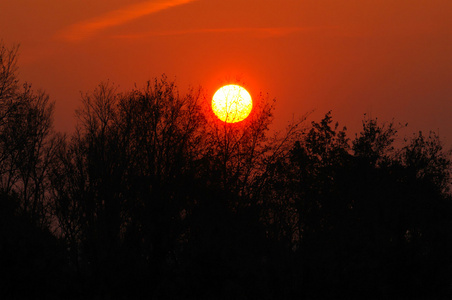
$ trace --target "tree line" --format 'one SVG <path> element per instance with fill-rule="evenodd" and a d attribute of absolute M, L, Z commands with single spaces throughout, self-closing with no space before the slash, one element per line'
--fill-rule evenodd
<path fill-rule="evenodd" d="M 418 133 L 402 142 L 397 140 L 397 131 L 405 125 L 364 117 L 361 132 L 350 138 L 345 128 L 341 128 L 329 112 L 320 121 L 307 124 L 305 118 L 288 126 L 285 132 L 272 135 L 269 129 L 273 116 L 274 103 L 263 95 L 255 99 L 253 111 L 247 119 L 237 124 L 227 124 L 215 118 L 200 90 L 193 89 L 180 95 L 175 83 L 163 76 L 148 82 L 144 87 L 120 93 L 112 84 L 102 83 L 94 91 L 82 95 L 76 130 L 70 136 L 57 132 L 52 125 L 54 104 L 44 92 L 33 90 L 30 84 L 20 84 L 17 75 L 17 47 L 9 48 L 0 44 L 0 272 L 8 278 L 0 282 L 0 293 L 8 298 L 35 297 L 78 299 L 130 299 L 147 297 L 154 299 L 328 299 L 346 298 L 395 299 L 445 299 L 451 297 L 452 206 L 450 190 L 451 153 L 444 150 L 438 135 Z"/>

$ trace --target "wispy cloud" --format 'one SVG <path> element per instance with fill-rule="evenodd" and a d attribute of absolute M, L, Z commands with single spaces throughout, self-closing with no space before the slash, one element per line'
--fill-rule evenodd
<path fill-rule="evenodd" d="M 214 33 L 248 33 L 257 34 L 265 37 L 282 36 L 288 35 L 293 33 L 305 31 L 311 31 L 313 28 L 299 27 L 242 27 L 240 28 L 207 28 L 196 29 L 174 30 L 165 30 L 149 31 L 141 33 L 119 35 L 115 35 L 114 38 L 131 39 L 135 39 L 147 37 L 158 36 L 170 36 L 191 34 Z"/>
<path fill-rule="evenodd" d="M 98 17 L 89 20 L 74 24 L 60 32 L 57 37 L 67 41 L 79 41 L 92 36 L 105 29 L 123 24 L 138 18 L 170 8 L 195 1 L 197 0 L 167 0 L 157 1 L 148 1 L 128 6 L 117 10 L 111 11 Z"/>

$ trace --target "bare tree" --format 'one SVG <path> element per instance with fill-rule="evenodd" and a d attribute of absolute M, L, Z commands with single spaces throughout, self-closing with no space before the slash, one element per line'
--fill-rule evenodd
<path fill-rule="evenodd" d="M 55 149 L 59 140 L 52 131 L 52 118 L 54 103 L 50 101 L 48 95 L 41 91 L 36 92 L 32 90 L 31 86 L 25 83 L 21 89 L 18 85 L 17 72 L 17 46 L 10 49 L 0 44 L 0 168 L 0 188 L 7 193 L 15 192 L 19 194 L 21 203 L 20 208 L 29 214 L 34 222 L 42 223 L 48 218 L 46 193 L 48 182 L 48 173 L 50 162 L 53 158 Z"/>
<path fill-rule="evenodd" d="M 17 58 L 18 46 L 7 48 L 0 40 L 0 126 L 2 126 L 5 121 L 6 117 L 11 113 L 14 106 L 12 103 L 13 102 L 18 89 L 17 68 Z"/>

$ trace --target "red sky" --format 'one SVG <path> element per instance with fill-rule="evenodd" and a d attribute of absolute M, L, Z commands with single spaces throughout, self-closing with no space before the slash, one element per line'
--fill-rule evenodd
<path fill-rule="evenodd" d="M 147 81 L 164 73 L 177 82 L 183 93 L 190 86 L 202 86 L 209 97 L 223 84 L 238 80 L 254 95 L 263 92 L 277 99 L 274 127 L 280 130 L 289 120 L 314 110 L 309 120 L 318 120 L 329 110 L 333 110 L 333 117 L 353 132 L 358 130 L 365 112 L 384 121 L 392 120 L 410 124 L 406 134 L 420 130 L 438 130 L 449 146 L 452 141 L 452 0 L 239 0 L 147 0 L 120 1 L 80 0 L 13 0 L 0 3 L 0 37 L 6 45 L 20 44 L 20 78 L 47 92 L 56 103 L 55 125 L 58 130 L 71 131 L 75 123 L 74 110 L 80 105 L 80 92 L 90 91 L 102 81 L 109 80 L 124 90 L 143 85 Z"/>

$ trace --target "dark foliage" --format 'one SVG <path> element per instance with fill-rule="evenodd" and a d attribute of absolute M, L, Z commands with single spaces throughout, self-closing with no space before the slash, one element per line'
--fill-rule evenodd
<path fill-rule="evenodd" d="M 200 91 L 192 90 L 180 96 L 173 82 L 162 76 L 142 88 L 119 94 L 110 84 L 102 84 L 91 93 L 83 94 L 77 129 L 71 138 L 56 134 L 52 129 L 52 104 L 43 92 L 34 92 L 27 84 L 22 91 L 15 76 L 15 50 L 2 47 L 0 53 L 0 272 L 3 276 L 0 286 L 1 298 L 92 299 L 339 299 L 449 299 L 451 295 L 452 265 L 452 200 L 449 192 L 451 163 L 449 153 L 444 151 L 437 135 L 420 133 L 396 147 L 397 127 L 394 123 L 379 124 L 377 119 L 364 119 L 362 131 L 351 140 L 328 113 L 321 121 L 304 127 L 302 122 L 291 125 L 285 134 L 269 137 L 273 106 L 265 97 L 256 98 L 252 116 L 238 124 L 223 124 L 211 114 Z"/>

